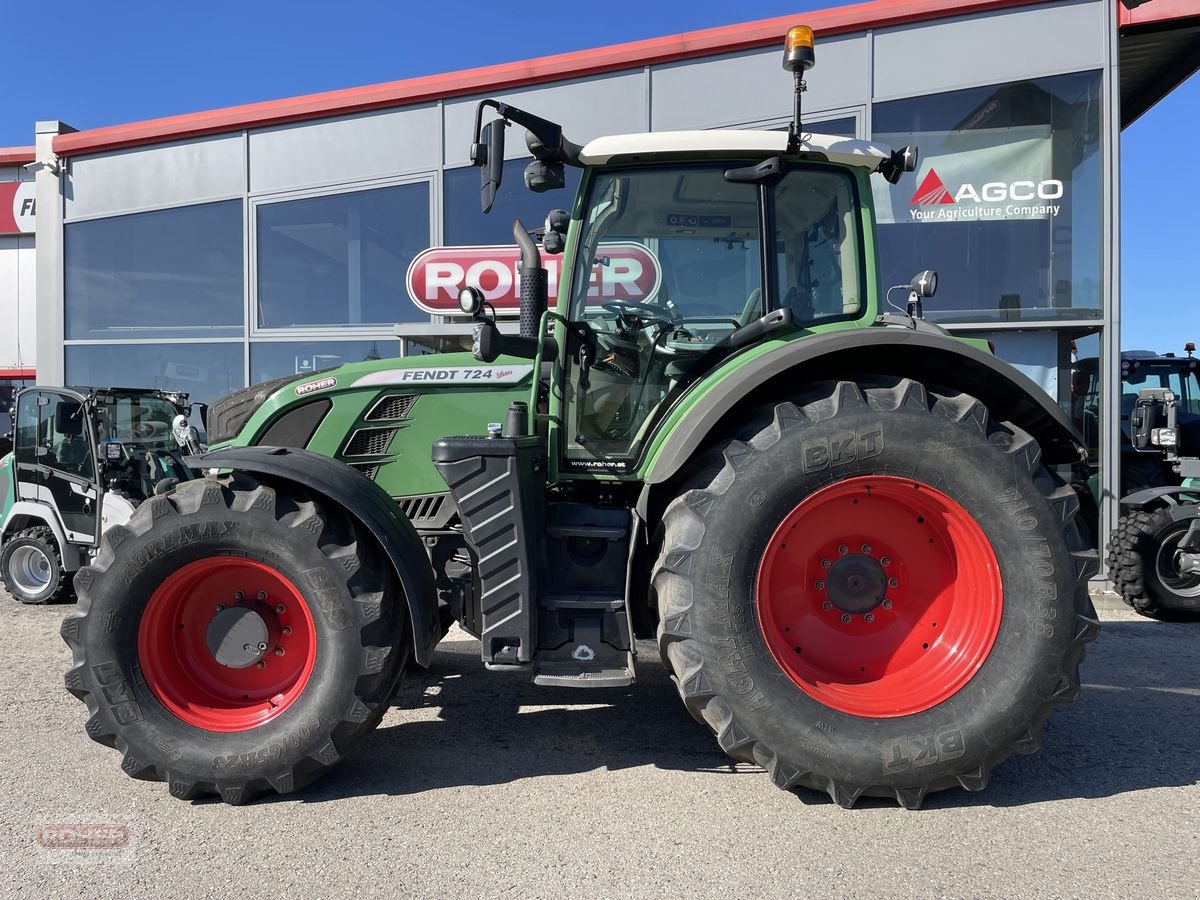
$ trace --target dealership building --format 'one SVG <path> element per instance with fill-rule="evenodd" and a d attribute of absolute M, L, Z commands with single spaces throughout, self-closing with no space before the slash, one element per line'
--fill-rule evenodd
<path fill-rule="evenodd" d="M 34 147 L 0 149 L 0 309 L 11 324 L 0 336 L 0 384 L 36 377 L 42 383 L 113 384 L 178 388 L 205 402 L 258 381 L 365 358 L 461 347 L 469 325 L 420 292 L 438 279 L 412 279 L 413 261 L 429 246 L 510 245 L 513 216 L 535 227 L 551 207 L 570 207 L 569 189 L 538 196 L 520 189 L 524 142 L 508 141 L 505 185 L 490 217 L 479 212 L 479 172 L 467 163 L 476 103 L 485 96 L 501 99 L 557 122 L 577 144 L 605 134 L 707 128 L 785 128 L 792 113 L 792 80 L 780 67 L 782 37 L 790 24 L 811 24 L 817 36 L 817 65 L 808 75 L 804 125 L 814 131 L 920 147 L 920 168 L 893 188 L 877 178 L 876 203 L 884 284 L 906 283 L 921 268 L 939 271 L 940 290 L 924 314 L 956 333 L 986 338 L 1079 420 L 1084 414 L 1069 378 L 1074 355 L 1114 360 L 1119 344 L 1119 132 L 1200 66 L 1200 0 L 948 0 L 878 0 L 868 3 L 483 68 L 84 131 L 56 121 L 37 123 Z M 1115 365 L 1102 365 L 1100 459 L 1115 462 L 1119 390 Z M 1117 492 L 1112 464 L 1102 467 L 1107 495 Z"/>

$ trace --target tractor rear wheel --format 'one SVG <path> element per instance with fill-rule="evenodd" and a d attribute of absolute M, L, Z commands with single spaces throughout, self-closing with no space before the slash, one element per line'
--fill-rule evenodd
<path fill-rule="evenodd" d="M 13 598 L 26 605 L 43 605 L 67 599 L 70 595 L 71 583 L 63 569 L 62 557 L 52 530 L 44 525 L 38 525 L 17 532 L 4 541 L 0 556 L 0 579 Z"/>
<path fill-rule="evenodd" d="M 193 480 L 141 504 L 127 524 L 107 531 L 98 558 L 76 576 L 79 606 L 61 627 L 75 663 L 65 678 L 68 689 L 89 706 L 88 736 L 123 753 L 122 769 L 136 779 L 167 781 L 171 795 L 188 800 L 212 792 L 229 803 L 244 803 L 261 794 L 297 790 L 336 764 L 378 723 L 396 689 L 410 649 L 405 606 L 397 594 L 388 560 L 349 516 L 289 483 L 271 486 L 240 475 L 231 480 Z"/>
<path fill-rule="evenodd" d="M 1095 560 L 1077 531 L 1075 493 L 1041 466 L 1037 442 L 1011 425 L 994 423 L 981 403 L 965 394 L 928 390 L 913 381 L 881 378 L 816 386 L 801 398 L 763 409 L 738 438 L 719 446 L 665 511 L 662 546 L 653 579 L 660 612 L 659 647 L 689 711 L 716 733 L 720 746 L 735 759 L 760 764 L 781 788 L 801 786 L 822 790 L 848 808 L 861 796 L 893 797 L 905 807 L 918 807 L 928 792 L 958 785 L 982 790 L 993 767 L 1014 752 L 1033 752 L 1040 744 L 1042 724 L 1055 704 L 1075 697 L 1083 647 L 1098 631 L 1086 586 Z"/>
<path fill-rule="evenodd" d="M 1107 560 L 1110 578 L 1123 600 L 1137 612 L 1150 618 L 1159 618 L 1173 614 L 1192 616 L 1200 613 L 1200 575 L 1179 571 L 1176 559 L 1176 549 L 1190 526 L 1197 508 L 1192 504 L 1135 510 L 1120 519 L 1107 547 Z"/>

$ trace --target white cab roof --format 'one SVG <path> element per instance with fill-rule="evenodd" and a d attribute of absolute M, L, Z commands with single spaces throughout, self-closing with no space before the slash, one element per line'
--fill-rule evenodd
<path fill-rule="evenodd" d="M 648 158 L 689 153 L 701 153 L 725 156 L 767 157 L 782 154 L 787 150 L 787 131 L 735 130 L 673 131 L 607 136 L 590 141 L 582 150 L 579 160 L 588 165 L 605 164 L 614 157 L 635 155 Z M 831 162 L 876 169 L 880 162 L 891 155 L 891 148 L 879 144 L 836 136 L 805 132 L 800 151 L 822 154 Z"/>

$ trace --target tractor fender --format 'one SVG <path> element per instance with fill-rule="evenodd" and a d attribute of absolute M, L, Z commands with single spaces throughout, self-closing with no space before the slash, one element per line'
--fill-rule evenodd
<path fill-rule="evenodd" d="M 264 447 L 236 447 L 187 458 L 186 463 L 195 471 L 210 469 L 233 470 L 295 483 L 342 507 L 376 538 L 390 561 L 405 598 L 412 626 L 414 659 L 427 668 L 441 634 L 432 569 L 420 537 L 393 499 L 377 485 L 342 462 L 303 449 Z"/>
<path fill-rule="evenodd" d="M 7 539 L 11 533 L 26 527 L 26 523 L 33 520 L 50 528 L 58 547 L 62 561 L 63 572 L 75 572 L 81 567 L 80 545 L 70 542 L 67 538 L 62 524 L 51 508 L 39 503 L 26 501 L 17 501 L 11 506 L 0 529 L 0 542 Z M 15 522 L 22 522 L 21 528 L 14 526 Z"/>
<path fill-rule="evenodd" d="M 1120 504 L 1123 509 L 1141 509 L 1162 504 L 1174 506 L 1190 506 L 1200 509 L 1200 505 L 1188 503 L 1180 504 L 1176 498 L 1186 495 L 1191 496 L 1197 496 L 1200 492 L 1195 488 L 1188 488 L 1180 486 L 1161 486 L 1139 490 L 1124 497 L 1120 500 Z"/>
<path fill-rule="evenodd" d="M 665 440 L 645 479 L 647 484 L 663 483 L 679 472 L 708 438 L 745 409 L 746 397 L 756 392 L 763 402 L 783 396 L 805 383 L 864 375 L 893 375 L 968 393 L 983 402 L 996 419 L 1012 422 L 1037 438 L 1047 464 L 1071 464 L 1086 458 L 1086 445 L 1068 417 L 1035 382 L 1002 360 L 975 347 L 929 331 L 876 327 L 836 331 L 791 341 L 724 372 Z"/>

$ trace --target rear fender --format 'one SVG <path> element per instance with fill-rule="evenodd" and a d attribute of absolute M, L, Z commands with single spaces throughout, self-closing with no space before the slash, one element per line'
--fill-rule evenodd
<path fill-rule="evenodd" d="M 1181 499 L 1200 496 L 1200 492 L 1195 489 L 1178 486 L 1164 486 L 1143 489 L 1123 497 L 1120 502 L 1122 508 L 1128 510 L 1136 510 L 1154 506 L 1167 505 L 1174 507 L 1190 507 L 1192 514 L 1200 510 L 1200 505 L 1185 499 L 1181 504 Z M 1183 518 L 1186 516 L 1178 516 L 1175 518 Z"/>
<path fill-rule="evenodd" d="M 419 665 L 428 666 L 434 649 L 441 635 L 432 570 L 419 535 L 391 497 L 377 485 L 343 463 L 303 449 L 258 447 L 222 449 L 185 460 L 193 470 L 215 469 L 239 471 L 298 484 L 346 510 L 375 537 L 388 557 L 404 595 L 412 626 L 414 658 Z"/>
<path fill-rule="evenodd" d="M 645 478 L 647 484 L 661 484 L 677 474 L 713 434 L 719 434 L 746 411 L 747 398 L 760 402 L 787 397 L 803 384 L 832 379 L 852 379 L 866 375 L 892 375 L 971 394 L 985 404 L 993 418 L 1013 423 L 1037 438 L 1047 464 L 1073 464 L 1087 457 L 1084 442 L 1066 415 L 1036 383 L 1008 364 L 982 350 L 936 333 L 915 330 L 877 327 L 836 331 L 792 341 L 717 374 L 708 390 L 688 410 L 658 450 Z"/>

